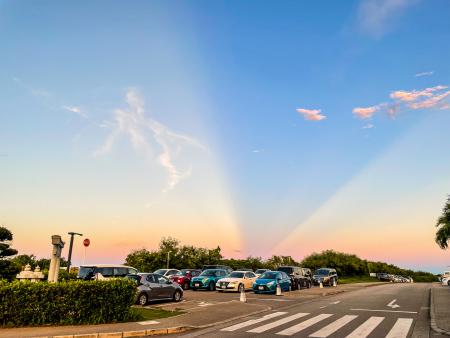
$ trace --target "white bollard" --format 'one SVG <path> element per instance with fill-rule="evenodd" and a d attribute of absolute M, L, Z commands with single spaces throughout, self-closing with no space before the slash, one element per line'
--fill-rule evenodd
<path fill-rule="evenodd" d="M 333 287 L 337 287 L 337 283 L 336 279 L 333 279 Z"/>
<path fill-rule="evenodd" d="M 245 287 L 243 287 L 240 294 L 240 301 L 244 303 L 248 302 L 247 301 L 245 291 Z"/>
<path fill-rule="evenodd" d="M 276 292 L 276 296 L 280 296 L 282 295 L 281 288 L 279 283 L 277 283 Z"/>
<path fill-rule="evenodd" d="M 323 284 L 321 280 L 320 281 L 319 287 L 322 288 L 323 288 Z"/>

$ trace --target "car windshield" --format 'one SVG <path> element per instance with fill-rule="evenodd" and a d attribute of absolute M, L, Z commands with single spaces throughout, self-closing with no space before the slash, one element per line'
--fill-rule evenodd
<path fill-rule="evenodd" d="M 260 278 L 263 279 L 277 279 L 275 278 L 280 277 L 280 274 L 276 272 L 275 272 L 267 271 L 269 272 L 265 272 L 263 275 L 262 274 Z"/>
<path fill-rule="evenodd" d="M 314 274 L 316 275 L 320 275 L 327 276 L 329 274 L 329 270 L 327 269 L 319 269 L 317 270 L 316 270 Z"/>
<path fill-rule="evenodd" d="M 233 272 L 228 276 L 231 278 L 242 278 L 244 277 L 244 273 L 242 272 Z"/>
<path fill-rule="evenodd" d="M 191 271 L 189 270 L 182 270 L 178 272 L 177 271 L 176 276 L 185 276 Z"/>
<path fill-rule="evenodd" d="M 261 274 L 265 272 L 267 270 L 263 269 L 259 269 L 255 271 L 255 274 Z"/>
<path fill-rule="evenodd" d="M 158 271 L 157 269 L 154 273 L 156 274 L 163 275 L 166 273 L 167 269 L 160 269 Z"/>
<path fill-rule="evenodd" d="M 200 276 L 216 276 L 216 270 L 206 270 L 202 272 Z"/>
<path fill-rule="evenodd" d="M 293 269 L 288 267 L 281 267 L 277 269 L 279 270 L 277 271 L 282 271 L 286 273 L 287 274 L 291 274 Z"/>
<path fill-rule="evenodd" d="M 80 267 L 78 274 L 78 277 L 81 278 L 85 278 L 89 276 L 89 275 L 94 273 L 95 267 Z"/>

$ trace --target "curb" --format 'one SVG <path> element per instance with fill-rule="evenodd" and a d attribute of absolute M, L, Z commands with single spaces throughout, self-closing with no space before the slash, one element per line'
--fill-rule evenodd
<path fill-rule="evenodd" d="M 437 332 L 437 333 L 450 336 L 450 331 L 442 330 L 444 329 L 439 328 L 436 322 L 436 320 L 434 308 L 434 301 L 433 290 L 433 286 L 431 286 L 430 291 L 430 325 L 433 331 Z"/>
<path fill-rule="evenodd" d="M 232 321 L 250 316 L 269 311 L 273 308 L 267 305 L 264 309 L 245 314 L 220 321 L 208 324 L 202 325 L 190 325 L 178 326 L 167 328 L 161 328 L 138 330 L 131 331 L 113 332 L 84 334 L 66 335 L 46 336 L 32 337 L 35 338 L 117 338 L 140 337 L 163 335 L 187 332 L 196 329 L 203 329 L 222 324 Z"/>

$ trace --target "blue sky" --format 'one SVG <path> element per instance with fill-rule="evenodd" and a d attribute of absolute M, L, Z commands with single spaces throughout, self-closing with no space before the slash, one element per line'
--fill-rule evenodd
<path fill-rule="evenodd" d="M 73 3 L 50 1 L 0 1 L 0 88 L 3 94 L 0 103 L 0 221 L 16 233 L 15 245 L 22 251 L 46 255 L 49 235 L 78 229 L 94 240 L 91 257 L 98 261 L 120 261 L 133 247 L 155 248 L 161 236 L 173 236 L 188 244 L 223 247 L 228 256 L 287 254 L 300 258 L 313 251 L 331 248 L 406 266 L 438 271 L 448 263 L 448 252 L 439 250 L 433 242 L 434 225 L 449 191 L 450 167 L 448 128 L 450 124 L 449 93 L 450 78 L 449 1 L 368 0 L 339 2 L 258 1 L 148 1 L 122 2 L 90 1 Z M 364 239 L 356 237 L 349 241 L 349 235 L 365 228 Z M 415 255 L 405 255 L 405 251 L 413 245 L 419 248 Z M 376 240 L 381 232 L 390 238 L 385 244 Z M 321 227 L 334 229 L 333 233 L 324 232 Z"/>

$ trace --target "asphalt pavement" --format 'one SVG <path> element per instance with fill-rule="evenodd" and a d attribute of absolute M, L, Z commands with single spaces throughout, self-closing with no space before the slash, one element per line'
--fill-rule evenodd
<path fill-rule="evenodd" d="M 281 306 L 268 312 L 199 331 L 178 335 L 185 338 L 198 337 L 249 337 L 257 335 L 259 337 L 278 337 L 282 336 L 311 337 L 386 337 L 394 338 L 407 337 L 438 337 L 434 333 L 430 332 L 428 316 L 429 310 L 429 284 L 387 284 L 369 288 L 365 288 L 349 293 L 344 293 L 324 298 L 313 299 L 309 302 L 297 303 Z"/>

